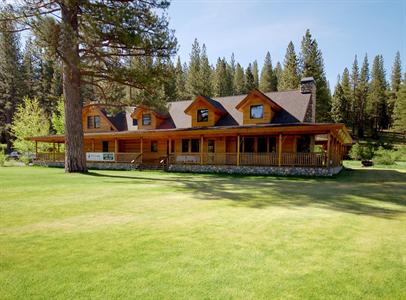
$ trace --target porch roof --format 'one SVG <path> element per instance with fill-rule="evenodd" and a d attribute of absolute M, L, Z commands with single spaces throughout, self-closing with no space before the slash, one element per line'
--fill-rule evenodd
<path fill-rule="evenodd" d="M 158 129 L 150 130 L 124 131 L 116 132 L 84 133 L 84 139 L 114 139 L 118 138 L 122 139 L 146 137 L 147 138 L 170 138 L 190 136 L 223 136 L 227 135 L 272 134 L 321 134 L 331 132 L 344 144 L 352 144 L 352 139 L 347 129 L 344 124 L 330 123 L 292 123 L 288 124 L 266 124 L 246 125 L 224 126 L 203 127 L 183 128 Z M 64 135 L 47 135 L 49 136 L 28 137 L 27 140 L 41 142 L 64 143 Z"/>

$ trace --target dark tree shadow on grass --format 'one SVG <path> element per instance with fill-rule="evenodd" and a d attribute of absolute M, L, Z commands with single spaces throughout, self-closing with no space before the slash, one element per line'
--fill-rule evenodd
<path fill-rule="evenodd" d="M 160 176 L 156 178 L 145 176 L 140 172 L 134 172 L 127 176 L 90 172 L 89 175 L 93 176 L 120 179 L 125 179 L 119 183 L 135 184 L 139 181 L 150 181 L 156 183 L 168 184 L 176 188 L 181 193 L 192 193 L 193 197 L 202 200 L 227 200 L 232 201 L 232 205 L 259 208 L 274 206 L 294 208 L 309 206 L 315 206 L 349 213 L 387 218 L 392 218 L 398 215 L 406 213 L 406 173 L 402 173 L 395 170 L 379 170 L 375 169 L 359 170 L 346 170 L 333 178 L 309 178 L 287 177 L 210 175 L 180 174 L 172 173 L 167 176 Z"/>

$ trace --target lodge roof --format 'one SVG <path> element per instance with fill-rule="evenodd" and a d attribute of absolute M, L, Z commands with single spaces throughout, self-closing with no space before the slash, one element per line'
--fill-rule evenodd
<path fill-rule="evenodd" d="M 298 90 L 292 90 L 288 91 L 263 93 L 283 109 L 277 113 L 271 124 L 303 123 L 305 119 L 306 112 L 310 102 L 311 94 L 303 94 Z M 224 111 L 227 112 L 216 124 L 216 126 L 234 126 L 243 125 L 243 113 L 236 108 L 239 103 L 248 95 L 244 94 L 245 95 L 240 95 L 223 97 L 205 98 L 210 100 L 212 104 Z M 169 112 L 170 118 L 159 127 L 163 129 L 176 128 L 189 128 L 191 123 L 191 116 L 184 113 L 185 109 L 189 107 L 193 100 L 187 100 L 185 101 L 175 101 L 169 103 Z"/>

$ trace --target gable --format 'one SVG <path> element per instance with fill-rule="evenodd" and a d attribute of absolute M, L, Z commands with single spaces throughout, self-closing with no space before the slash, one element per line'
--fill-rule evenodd
<path fill-rule="evenodd" d="M 91 104 L 92 105 L 87 105 L 83 107 L 82 114 L 82 123 L 84 132 L 103 132 L 118 131 L 117 127 L 110 121 L 99 105 Z M 89 118 L 87 117 L 89 117 L 93 118 L 93 122 L 94 122 L 94 117 L 98 117 L 100 122 L 98 127 L 88 128 L 88 122 Z"/>

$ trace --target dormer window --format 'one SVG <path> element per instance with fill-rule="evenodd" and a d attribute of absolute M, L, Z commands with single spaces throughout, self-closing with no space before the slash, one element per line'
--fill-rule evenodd
<path fill-rule="evenodd" d="M 138 120 L 136 119 L 132 119 L 132 124 L 133 126 L 137 126 L 138 124 Z"/>
<path fill-rule="evenodd" d="M 87 128 L 89 129 L 100 128 L 100 116 L 88 116 L 87 119 Z"/>
<path fill-rule="evenodd" d="M 263 117 L 264 108 L 262 104 L 260 105 L 251 105 L 250 108 L 250 118 L 253 119 L 262 119 Z"/>
<path fill-rule="evenodd" d="M 151 114 L 143 114 L 142 117 L 142 125 L 146 126 L 151 125 Z"/>
<path fill-rule="evenodd" d="M 197 122 L 208 122 L 208 115 L 209 117 L 208 109 L 198 109 L 197 112 Z"/>

